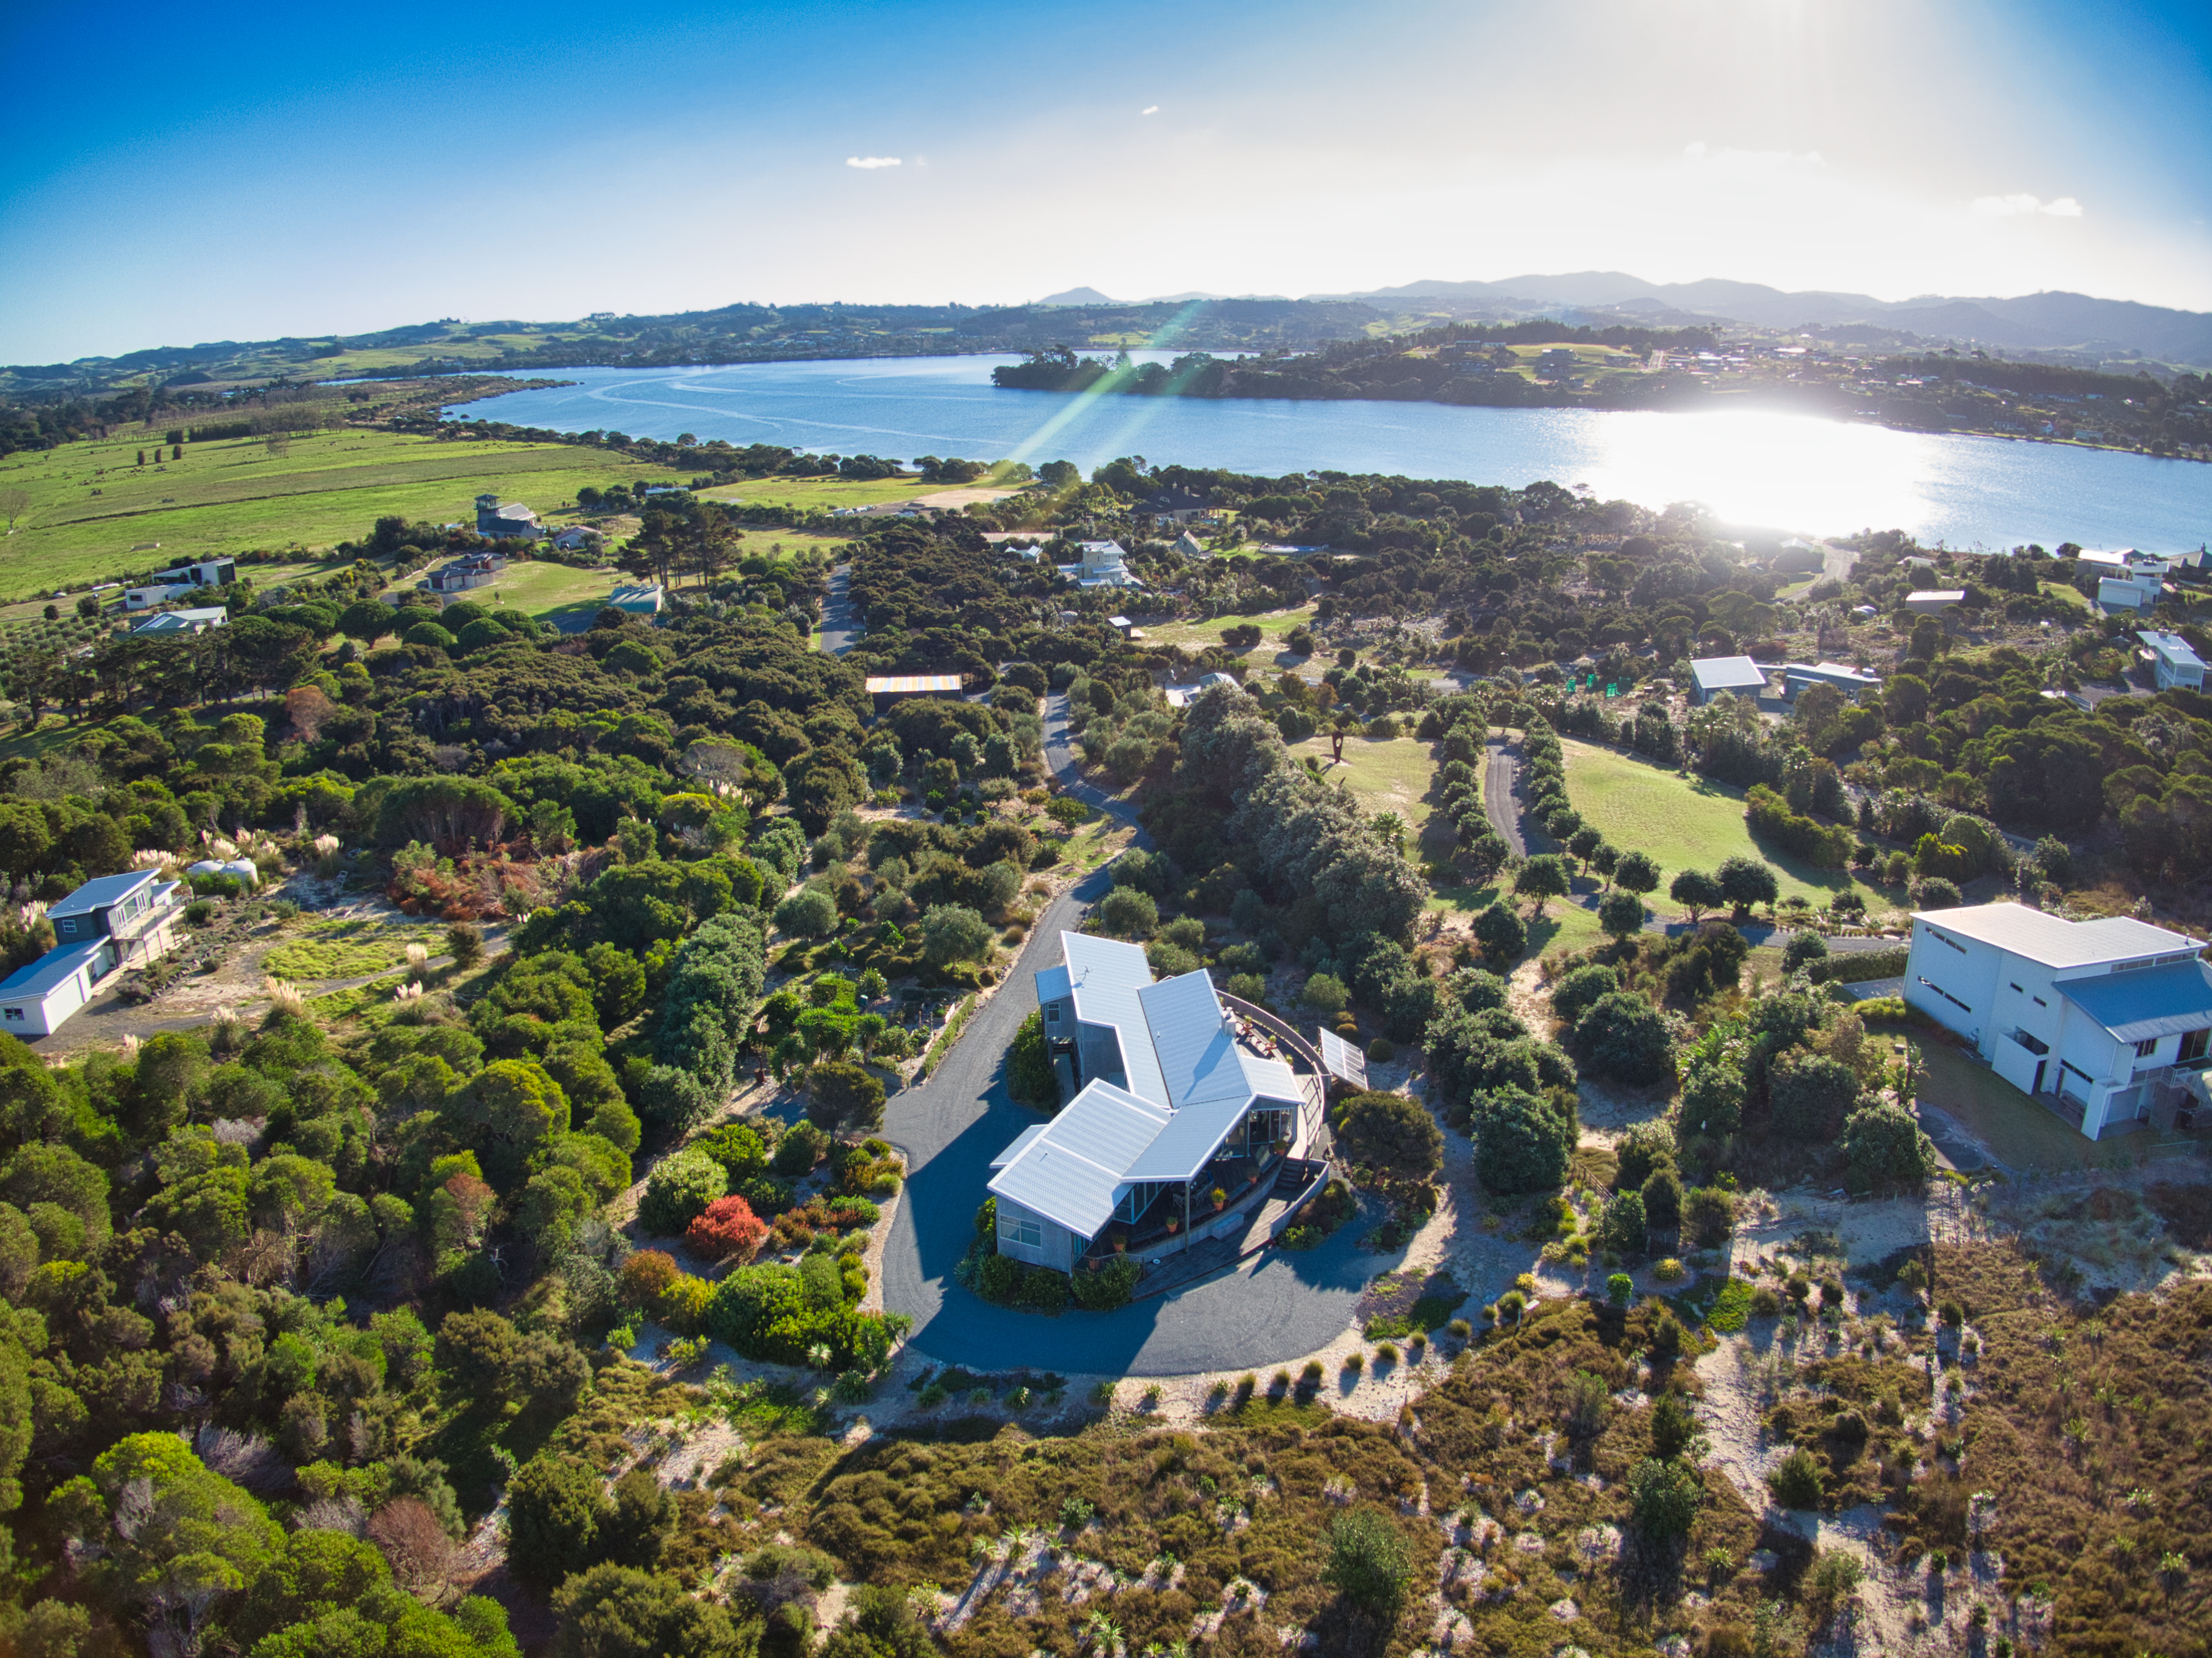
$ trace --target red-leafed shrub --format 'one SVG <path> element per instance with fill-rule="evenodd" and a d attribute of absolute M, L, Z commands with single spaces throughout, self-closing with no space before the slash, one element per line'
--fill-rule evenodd
<path fill-rule="evenodd" d="M 712 1260 L 734 1255 L 750 1256 L 768 1235 L 769 1225 L 757 1216 L 749 1203 L 742 1196 L 728 1195 L 716 1199 L 687 1227 L 685 1243 L 697 1254 Z"/>

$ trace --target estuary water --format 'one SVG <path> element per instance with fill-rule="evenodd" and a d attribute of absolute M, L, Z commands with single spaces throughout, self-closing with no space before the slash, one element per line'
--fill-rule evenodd
<path fill-rule="evenodd" d="M 2212 531 L 2212 465 L 1998 438 L 1911 434 L 1846 422 L 1759 412 L 1668 413 L 1483 409 L 1409 402 L 1223 400 L 1070 395 L 994 389 L 989 371 L 1009 356 L 963 356 L 644 369 L 590 367 L 538 371 L 575 383 L 507 394 L 455 407 L 454 416 L 568 431 L 607 430 L 668 440 L 681 435 L 908 460 L 927 454 L 979 459 L 1069 460 L 1087 471 L 1118 456 L 1270 476 L 1325 469 L 1520 486 L 1541 479 L 1656 508 L 1680 500 L 1700 502 L 1727 520 L 1820 536 L 1895 527 L 1932 544 L 1993 550 L 2027 543 L 2175 551 L 2200 547 Z"/>

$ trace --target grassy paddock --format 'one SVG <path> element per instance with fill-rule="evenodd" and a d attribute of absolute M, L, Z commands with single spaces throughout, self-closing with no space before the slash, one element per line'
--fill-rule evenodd
<path fill-rule="evenodd" d="M 473 496 L 489 490 L 550 514 L 572 506 L 578 488 L 623 481 L 684 482 L 669 469 L 575 446 L 439 440 L 367 429 L 295 435 L 286 455 L 272 456 L 259 438 L 186 445 L 184 459 L 138 467 L 135 457 L 156 446 L 146 437 L 79 442 L 0 459 L 0 488 L 21 486 L 33 498 L 14 535 L 0 541 L 0 598 L 254 549 L 300 548 L 302 555 L 367 534 L 377 517 L 394 514 L 435 523 L 472 522 Z"/>
<path fill-rule="evenodd" d="M 1666 884 L 1682 869 L 1715 870 L 1724 859 L 1739 854 L 1759 857 L 1776 868 L 1781 896 L 1796 895 L 1820 906 L 1844 891 L 1856 889 L 1872 910 L 1887 909 L 1893 901 L 1883 892 L 1854 880 L 1846 872 L 1822 870 L 1753 840 L 1745 819 L 1742 791 L 1699 777 L 1685 778 L 1656 762 L 1563 738 L 1570 800 L 1577 811 L 1621 850 L 1644 850 L 1662 866 L 1662 888 L 1648 896 L 1653 909 L 1670 917 L 1684 913 L 1666 895 Z"/>
<path fill-rule="evenodd" d="M 923 483 L 915 478 L 874 480 L 766 477 L 701 490 L 700 498 L 748 505 L 772 505 L 810 511 L 874 505 L 911 500 L 940 492 L 952 486 Z"/>
<path fill-rule="evenodd" d="M 1154 643 L 1197 648 L 1222 647 L 1224 632 L 1234 626 L 1257 625 L 1264 635 L 1261 644 L 1240 653 L 1255 667 L 1280 659 L 1283 666 L 1306 659 L 1283 653 L 1281 641 L 1293 628 L 1313 622 L 1314 610 L 1310 605 L 1248 616 L 1227 616 L 1205 622 L 1178 622 L 1146 629 Z"/>

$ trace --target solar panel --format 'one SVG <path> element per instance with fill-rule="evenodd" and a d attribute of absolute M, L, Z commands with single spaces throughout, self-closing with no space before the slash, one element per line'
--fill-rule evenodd
<path fill-rule="evenodd" d="M 1318 1032 L 1320 1050 L 1325 1066 L 1330 1072 L 1352 1086 L 1364 1089 L 1368 1085 L 1364 1059 L 1358 1049 L 1329 1031 Z"/>

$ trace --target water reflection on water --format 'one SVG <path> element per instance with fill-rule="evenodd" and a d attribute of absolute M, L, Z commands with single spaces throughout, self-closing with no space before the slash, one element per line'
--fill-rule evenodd
<path fill-rule="evenodd" d="M 522 392 L 461 406 L 462 416 L 573 431 L 601 429 L 671 440 L 680 434 L 910 459 L 927 453 L 973 459 L 1070 459 L 1087 470 L 1120 455 L 1273 476 L 1331 468 L 1522 486 L 1541 478 L 1652 507 L 1696 500 L 1730 519 L 1825 535 L 1893 526 L 1957 546 L 2076 543 L 2172 550 L 2199 546 L 2212 530 L 2212 466 L 2003 439 L 1911 434 L 1843 422 L 1747 411 L 1680 414 L 1479 409 L 1398 402 L 1276 402 L 1066 396 L 994 389 L 988 371 L 1006 356 L 962 357 L 659 369 L 582 368 L 550 371 L 575 384 Z"/>

